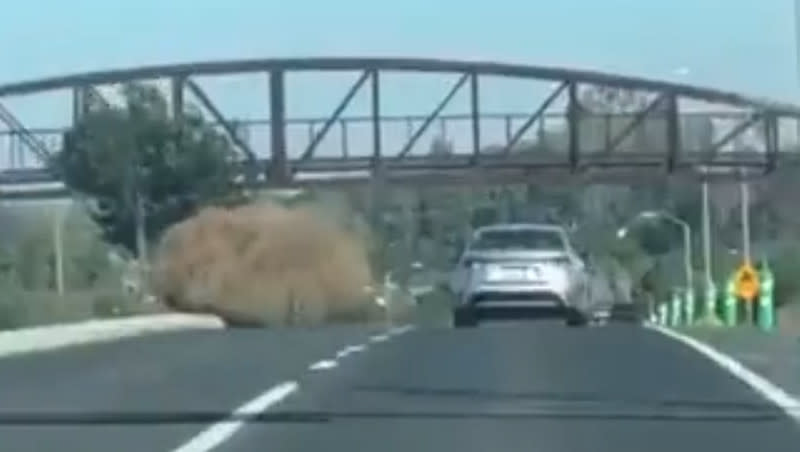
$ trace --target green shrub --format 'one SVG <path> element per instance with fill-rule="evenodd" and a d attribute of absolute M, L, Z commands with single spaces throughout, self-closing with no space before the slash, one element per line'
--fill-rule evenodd
<path fill-rule="evenodd" d="M 795 302 L 800 298 L 800 263 L 800 247 L 796 244 L 787 244 L 774 258 L 771 263 L 771 268 L 774 274 L 775 280 L 775 304 L 779 306 Z"/>

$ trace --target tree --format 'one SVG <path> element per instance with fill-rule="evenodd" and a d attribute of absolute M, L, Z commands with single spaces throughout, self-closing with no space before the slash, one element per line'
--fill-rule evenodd
<path fill-rule="evenodd" d="M 65 134 L 62 150 L 54 157 L 53 164 L 69 188 L 93 199 L 97 207 L 91 211 L 92 218 L 101 228 L 104 239 L 111 244 L 122 246 L 136 256 L 136 221 L 138 205 L 143 204 L 145 236 L 149 239 L 157 238 L 166 227 L 189 216 L 201 206 L 234 198 L 237 193 L 232 183 L 234 171 L 234 151 L 228 139 L 204 120 L 196 108 L 187 108 L 179 122 L 170 116 L 167 101 L 157 88 L 143 84 L 127 84 L 121 90 L 125 102 L 124 106 L 92 108 Z"/>

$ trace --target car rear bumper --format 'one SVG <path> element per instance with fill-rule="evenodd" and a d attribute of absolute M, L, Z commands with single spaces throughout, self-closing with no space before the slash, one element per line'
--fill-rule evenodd
<path fill-rule="evenodd" d="M 556 291 L 550 290 L 488 290 L 470 293 L 465 301 L 466 305 L 476 309 L 498 309 L 509 308 L 520 309 L 524 308 L 535 309 L 544 309 L 563 308 L 567 304 L 564 296 Z"/>
<path fill-rule="evenodd" d="M 500 319 L 543 318 L 563 318 L 569 314 L 570 309 L 564 296 L 553 290 L 534 289 L 512 290 L 498 290 L 494 289 L 470 293 L 460 307 L 461 311 L 469 312 L 474 318 L 489 319 L 495 318 Z"/>

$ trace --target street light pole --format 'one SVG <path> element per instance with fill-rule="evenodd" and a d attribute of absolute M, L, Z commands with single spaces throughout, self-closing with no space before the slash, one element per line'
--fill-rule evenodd
<path fill-rule="evenodd" d="M 665 219 L 672 222 L 682 228 L 683 232 L 684 246 L 684 261 L 685 279 L 687 287 L 687 297 L 692 300 L 690 303 L 693 303 L 693 294 L 694 286 L 692 266 L 692 237 L 691 228 L 688 223 L 666 212 L 659 213 Z"/>
<path fill-rule="evenodd" d="M 686 222 L 669 213 L 661 211 L 657 212 L 651 211 L 645 211 L 637 215 L 631 222 L 643 219 L 648 219 L 661 218 L 670 222 L 680 227 L 683 233 L 684 249 L 684 265 L 686 289 L 686 317 L 687 323 L 691 323 L 694 318 L 694 286 L 692 266 L 693 259 L 692 254 L 692 233 L 690 225 Z M 618 237 L 624 237 L 627 232 L 627 228 L 623 228 L 618 231 Z"/>
<path fill-rule="evenodd" d="M 705 301 L 704 318 L 712 323 L 716 317 L 716 287 L 713 278 L 712 271 L 711 248 L 710 215 L 710 208 L 709 189 L 708 182 L 704 180 L 702 184 L 702 223 L 703 245 L 704 270 L 705 282 Z"/>
<path fill-rule="evenodd" d="M 63 240 L 63 230 L 64 214 L 59 207 L 55 207 L 52 214 L 54 261 L 55 284 L 58 296 L 64 296 L 64 266 L 63 251 L 64 247 Z"/>
<path fill-rule="evenodd" d="M 742 248 L 745 264 L 749 265 L 751 261 L 750 238 L 750 232 L 749 209 L 750 205 L 749 194 L 749 186 L 746 180 L 744 180 L 740 183 L 741 199 L 741 211 L 742 233 Z"/>

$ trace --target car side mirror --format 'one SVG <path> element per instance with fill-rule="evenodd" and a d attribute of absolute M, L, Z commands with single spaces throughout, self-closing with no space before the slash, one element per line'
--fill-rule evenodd
<path fill-rule="evenodd" d="M 434 285 L 436 289 L 442 292 L 449 292 L 451 288 L 450 282 L 449 278 L 442 277 L 442 278 L 437 279 L 437 280 Z"/>
<path fill-rule="evenodd" d="M 580 251 L 578 254 L 579 259 L 581 264 L 580 264 L 584 269 L 591 270 L 592 266 L 592 262 L 591 257 L 589 253 L 585 251 Z"/>
<path fill-rule="evenodd" d="M 451 252 L 448 257 L 448 261 L 450 265 L 456 265 L 459 261 L 460 257 L 460 253 L 456 252 Z"/>

